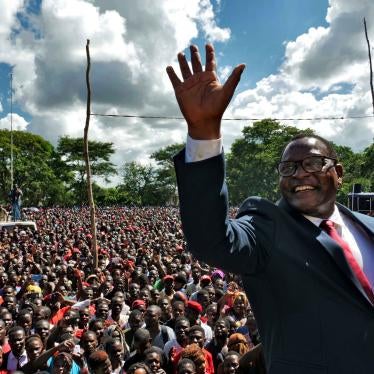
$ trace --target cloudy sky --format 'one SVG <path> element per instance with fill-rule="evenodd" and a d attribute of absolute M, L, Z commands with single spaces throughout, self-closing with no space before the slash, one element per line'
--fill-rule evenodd
<path fill-rule="evenodd" d="M 244 62 L 247 67 L 226 116 L 240 118 L 310 118 L 336 116 L 359 116 L 372 114 L 367 47 L 363 29 L 363 16 L 367 19 L 370 39 L 374 47 L 374 7 L 371 0 L 138 0 L 0 0 L 0 128 L 10 128 L 9 75 L 13 71 L 14 105 L 13 124 L 15 128 L 39 134 L 55 144 L 60 135 L 83 136 L 86 98 L 85 77 L 86 60 L 85 51 L 86 39 L 90 39 L 90 46 L 92 66 L 91 77 L 93 94 L 92 113 L 164 116 L 181 116 L 165 71 L 167 65 L 172 64 L 176 67 L 176 54 L 193 43 L 202 48 L 207 40 L 215 44 L 220 77 L 223 81 L 234 65 Z M 162 120 L 91 117 L 90 138 L 114 143 L 116 151 L 113 161 L 118 165 L 134 160 L 148 163 L 150 154 L 161 147 L 185 140 L 185 123 L 177 120 Z M 361 119 L 314 121 L 281 121 L 286 124 L 314 128 L 319 134 L 360 151 L 374 140 L 374 118 Z M 226 121 L 223 130 L 225 147 L 229 148 L 232 142 L 250 121 Z"/>

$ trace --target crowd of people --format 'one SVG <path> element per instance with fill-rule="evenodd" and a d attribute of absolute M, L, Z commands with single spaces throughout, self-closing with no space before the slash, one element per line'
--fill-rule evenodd
<path fill-rule="evenodd" d="M 91 251 L 92 238 L 88 208 L 51 208 L 29 213 L 27 218 L 36 222 L 37 230 L 17 228 L 11 231 L 0 230 L 0 374 L 17 372 L 88 373 L 168 374 L 265 373 L 260 338 L 247 296 L 243 291 L 240 278 L 197 261 L 187 250 L 177 209 L 172 207 L 150 208 L 99 208 L 96 213 L 97 224 L 98 268 L 94 269 Z"/>

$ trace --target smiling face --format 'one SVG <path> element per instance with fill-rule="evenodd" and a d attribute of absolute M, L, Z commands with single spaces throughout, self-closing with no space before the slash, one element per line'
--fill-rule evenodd
<path fill-rule="evenodd" d="M 344 170 L 340 164 L 336 165 L 320 172 L 312 173 L 306 172 L 299 163 L 294 174 L 288 177 L 281 176 L 279 183 L 282 195 L 291 207 L 303 214 L 321 218 L 327 218 L 333 213 L 337 190 Z M 331 157 L 328 148 L 321 140 L 309 137 L 305 137 L 293 141 L 287 145 L 282 157 L 282 161 L 300 161 L 309 156 L 320 156 Z"/>

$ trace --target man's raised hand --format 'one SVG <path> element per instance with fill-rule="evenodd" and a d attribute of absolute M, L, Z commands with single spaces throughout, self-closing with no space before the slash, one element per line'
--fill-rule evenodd
<path fill-rule="evenodd" d="M 181 81 L 171 66 L 167 66 L 167 72 L 174 89 L 177 100 L 182 113 L 186 120 L 188 125 L 188 133 L 192 138 L 202 140 L 217 139 L 221 136 L 220 131 L 221 118 L 229 103 L 240 80 L 240 77 L 245 67 L 245 64 L 238 65 L 233 71 L 225 83 L 221 86 L 216 74 L 216 66 L 214 48 L 209 43 L 206 47 L 206 57 L 205 72 L 203 69 L 198 48 L 193 45 L 190 47 L 191 57 L 192 73 L 184 53 L 178 53 L 178 59 L 183 81 Z"/>

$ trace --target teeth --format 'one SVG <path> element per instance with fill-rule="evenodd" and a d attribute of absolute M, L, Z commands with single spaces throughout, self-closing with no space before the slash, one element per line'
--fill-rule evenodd
<path fill-rule="evenodd" d="M 312 186 L 306 185 L 302 185 L 304 186 L 299 186 L 295 187 L 295 192 L 310 190 L 314 190 L 315 188 Z"/>

